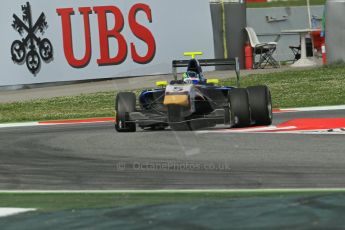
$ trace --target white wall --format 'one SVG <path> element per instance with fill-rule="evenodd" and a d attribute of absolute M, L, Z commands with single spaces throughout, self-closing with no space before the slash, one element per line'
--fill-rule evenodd
<path fill-rule="evenodd" d="M 53 60 L 48 63 L 42 61 L 40 70 L 35 75 L 29 71 L 25 63 L 18 64 L 11 60 L 11 45 L 16 40 L 23 39 L 12 26 L 14 13 L 22 20 L 22 13 L 21 6 L 26 4 L 26 0 L 4 0 L 0 12 L 0 29 L 1 33 L 0 52 L 0 86 L 23 84 L 80 80 L 144 75 L 171 72 L 171 60 L 183 58 L 182 53 L 186 51 L 204 51 L 204 58 L 214 58 L 212 25 L 208 0 L 140 0 L 100 0 L 96 1 L 88 0 L 69 1 L 65 0 L 31 0 L 32 15 L 34 23 L 43 11 L 46 16 L 48 27 L 43 36 L 39 32 L 35 33 L 42 38 L 48 38 L 52 44 L 54 50 Z M 74 68 L 68 62 L 64 53 L 61 19 L 57 12 L 57 8 L 67 8 L 72 7 L 76 12 L 71 18 L 73 33 L 74 55 L 79 58 L 83 57 L 85 48 L 83 18 L 78 11 L 78 7 L 110 6 L 118 6 L 122 13 L 125 23 L 122 33 L 127 42 L 128 55 L 123 63 L 116 65 L 99 66 L 96 60 L 100 58 L 99 31 L 98 18 L 94 11 L 89 15 L 90 23 L 92 47 L 92 54 L 89 64 L 82 68 Z M 152 22 L 150 23 L 145 13 L 141 11 L 137 14 L 137 21 L 151 32 L 155 40 L 156 52 L 152 61 L 146 64 L 137 64 L 132 59 L 130 49 L 130 41 L 135 44 L 139 54 L 144 55 L 147 51 L 147 44 L 139 39 L 132 33 L 128 23 L 128 13 L 131 7 L 138 3 L 144 3 L 150 7 L 152 15 Z M 109 39 L 111 57 L 117 54 L 117 41 L 113 38 Z M 107 14 L 108 28 L 112 28 L 114 24 L 114 16 Z M 27 33 L 23 32 L 24 38 Z"/>
<path fill-rule="evenodd" d="M 336 1 L 327 1 L 326 8 L 326 26 L 325 24 L 326 32 L 326 44 L 327 64 L 333 64 L 339 62 L 345 62 L 345 18 L 344 14 L 345 6 L 345 0 L 338 0 Z"/>

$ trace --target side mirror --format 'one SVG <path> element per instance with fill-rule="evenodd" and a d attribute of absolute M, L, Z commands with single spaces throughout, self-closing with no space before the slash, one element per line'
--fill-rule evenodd
<path fill-rule="evenodd" d="M 157 81 L 156 84 L 157 87 L 166 87 L 168 84 L 168 82 L 166 81 Z"/>
<path fill-rule="evenodd" d="M 219 84 L 219 79 L 207 79 L 207 84 L 214 84 L 215 85 Z"/>

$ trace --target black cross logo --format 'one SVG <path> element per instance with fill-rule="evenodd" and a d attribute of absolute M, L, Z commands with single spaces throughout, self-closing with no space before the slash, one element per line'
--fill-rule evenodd
<path fill-rule="evenodd" d="M 16 40 L 12 43 L 11 50 L 12 60 L 18 64 L 23 64 L 25 59 L 26 65 L 30 72 L 34 75 L 39 72 L 41 65 L 41 58 L 47 63 L 53 60 L 53 48 L 51 42 L 46 38 L 42 39 L 36 35 L 38 31 L 43 35 L 45 31 L 48 27 L 45 14 L 42 12 L 40 16 L 34 25 L 32 19 L 31 7 L 29 2 L 27 2 L 26 5 L 22 5 L 22 11 L 23 13 L 22 20 L 15 14 L 13 14 L 13 22 L 12 26 L 20 35 L 24 39 L 20 40 Z M 26 37 L 22 36 L 26 33 Z"/>

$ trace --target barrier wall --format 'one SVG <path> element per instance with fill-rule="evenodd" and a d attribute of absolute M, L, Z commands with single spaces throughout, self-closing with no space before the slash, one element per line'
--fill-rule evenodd
<path fill-rule="evenodd" d="M 210 5 L 212 18 L 214 37 L 214 42 L 215 54 L 216 58 L 223 58 L 227 57 L 232 58 L 239 57 L 240 67 L 244 69 L 244 52 L 243 48 L 246 40 L 246 35 L 244 29 L 246 26 L 246 5 L 242 3 L 237 3 L 226 1 L 222 5 L 221 1 L 212 0 Z M 228 69 L 230 68 L 222 66 L 220 67 L 216 67 L 217 70 Z M 227 50 L 224 53 L 224 39 L 226 42 L 226 46 Z"/>
<path fill-rule="evenodd" d="M 0 9 L 1 42 L 0 47 L 0 67 L 2 71 L 0 78 L 0 86 L 95 79 L 170 73 L 172 60 L 182 58 L 182 53 L 186 51 L 204 51 L 204 58 L 214 58 L 213 37 L 209 0 L 139 0 L 101 0 L 97 1 L 87 0 L 72 1 L 64 0 L 33 0 L 29 2 L 18 0 L 6 0 Z"/>
<path fill-rule="evenodd" d="M 326 6 L 326 23 L 325 27 L 326 33 L 326 43 L 327 63 L 330 64 L 338 62 L 345 62 L 345 32 L 344 34 L 345 28 L 345 18 L 344 14 L 345 10 L 345 0 L 338 0 L 336 1 L 327 1 Z"/>

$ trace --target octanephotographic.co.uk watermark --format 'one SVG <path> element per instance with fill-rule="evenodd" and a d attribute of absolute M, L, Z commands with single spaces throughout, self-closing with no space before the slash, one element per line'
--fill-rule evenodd
<path fill-rule="evenodd" d="M 115 169 L 118 171 L 150 171 L 155 172 L 153 171 L 168 172 L 188 172 L 203 171 L 230 172 L 231 170 L 230 164 L 225 162 L 197 162 L 175 161 L 119 161 L 115 163 Z"/>

